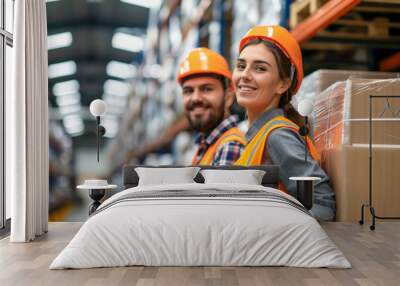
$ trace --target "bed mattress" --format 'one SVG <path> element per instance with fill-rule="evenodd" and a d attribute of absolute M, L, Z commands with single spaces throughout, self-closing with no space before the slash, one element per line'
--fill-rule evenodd
<path fill-rule="evenodd" d="M 330 239 L 319 224 L 299 202 L 290 196 L 276 189 L 255 185 L 225 184 L 204 184 L 193 183 L 189 184 L 139 186 L 122 191 L 105 201 L 99 208 L 84 224 L 72 240 L 50 265 L 50 269 L 109 267 L 136 265 L 153 266 L 277 266 L 350 268 L 350 264 L 343 254 Z"/>

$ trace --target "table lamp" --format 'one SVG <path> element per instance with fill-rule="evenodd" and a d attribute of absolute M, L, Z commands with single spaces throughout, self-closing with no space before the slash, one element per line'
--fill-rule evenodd
<path fill-rule="evenodd" d="M 106 111 L 106 104 L 103 100 L 97 99 L 93 101 L 92 101 L 90 105 L 90 111 L 92 115 L 96 117 L 97 125 L 97 130 L 96 135 L 97 133 L 97 160 L 99 163 L 99 156 L 100 138 L 105 134 L 106 130 L 101 124 L 100 126 L 100 117 L 104 115 Z"/>
<path fill-rule="evenodd" d="M 307 138 L 309 131 L 307 124 L 308 126 L 308 118 L 311 114 L 313 110 L 313 104 L 311 100 L 305 99 L 301 101 L 300 101 L 298 105 L 298 110 L 300 114 L 304 117 L 304 125 L 299 128 L 299 131 L 300 135 L 304 137 L 305 145 L 305 162 L 307 162 L 307 142 L 306 138 Z"/>
<path fill-rule="evenodd" d="M 93 202 L 89 206 L 89 215 L 95 212 L 100 205 L 103 198 L 107 190 L 111 190 L 116 188 L 118 186 L 108 184 L 107 180 L 99 179 L 90 179 L 84 181 L 84 184 L 78 185 L 76 189 L 84 189 L 89 190 L 89 195 Z M 99 156 L 100 138 L 105 134 L 106 130 L 100 123 L 100 117 L 104 115 L 106 111 L 106 104 L 103 100 L 97 99 L 92 101 L 89 108 L 92 115 L 96 117 L 97 125 L 97 129 L 96 133 L 97 137 L 97 160 L 99 163 Z"/>
<path fill-rule="evenodd" d="M 308 209 L 312 209 L 313 203 L 314 181 L 322 179 L 318 177 L 303 176 L 298 177 L 291 177 L 288 179 L 296 181 L 297 187 L 297 191 L 296 195 L 298 200 Z M 304 118 L 304 125 L 299 128 L 300 135 L 304 137 L 305 145 L 305 155 L 304 160 L 307 165 L 307 151 L 308 153 L 307 144 L 307 138 L 309 131 L 307 126 L 308 122 L 308 118 L 311 114 L 313 110 L 313 104 L 311 100 L 305 99 L 300 101 L 298 105 L 298 111 Z"/>

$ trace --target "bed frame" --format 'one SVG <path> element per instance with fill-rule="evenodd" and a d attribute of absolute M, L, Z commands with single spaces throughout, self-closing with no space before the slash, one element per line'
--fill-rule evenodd
<path fill-rule="evenodd" d="M 201 165 L 197 167 L 199 167 L 202 169 L 209 169 L 232 170 L 242 170 L 255 169 L 267 171 L 263 178 L 262 183 L 263 186 L 277 188 L 279 179 L 279 166 L 275 165 L 253 166 L 205 166 Z M 133 165 L 125 165 L 123 169 L 123 189 L 135 187 L 138 185 L 139 177 L 134 169 L 137 167 L 159 167 L 157 168 L 186 167 L 184 166 L 177 166 L 171 165 L 155 166 Z M 199 183 L 203 183 L 204 179 L 200 173 L 198 173 L 194 180 Z"/>

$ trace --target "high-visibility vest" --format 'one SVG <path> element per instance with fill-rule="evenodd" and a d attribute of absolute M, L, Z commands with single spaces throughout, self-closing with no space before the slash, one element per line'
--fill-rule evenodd
<path fill-rule="evenodd" d="M 199 148 L 196 152 L 192 160 L 192 165 L 211 165 L 215 155 L 220 146 L 221 146 L 231 141 L 236 141 L 240 143 L 244 146 L 246 145 L 246 140 L 243 134 L 238 127 L 233 127 L 228 130 L 222 134 L 214 144 L 210 145 L 199 162 L 197 162 L 198 158 L 198 154 Z"/>
<path fill-rule="evenodd" d="M 272 131 L 279 128 L 287 128 L 299 133 L 299 126 L 293 122 L 286 118 L 282 116 L 277 116 L 266 123 L 246 146 L 239 159 L 235 163 L 235 165 L 249 166 L 256 165 L 261 165 L 263 162 L 263 157 L 266 144 L 269 136 Z M 311 139 L 307 135 L 306 140 L 307 148 L 309 153 L 314 160 L 318 161 L 318 154 L 314 145 Z M 279 181 L 279 189 L 286 192 L 284 185 Z"/>

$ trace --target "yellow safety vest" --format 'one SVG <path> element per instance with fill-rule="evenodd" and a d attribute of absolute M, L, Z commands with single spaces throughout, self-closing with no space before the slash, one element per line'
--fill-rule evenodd
<path fill-rule="evenodd" d="M 198 158 L 198 151 L 200 150 L 197 150 L 194 156 L 192 161 L 192 165 L 211 165 L 214 157 L 219 147 L 231 141 L 236 141 L 240 143 L 244 146 L 246 145 L 246 140 L 242 132 L 237 127 L 233 127 L 228 130 L 222 134 L 218 140 L 213 144 L 209 146 L 207 150 L 199 162 L 197 162 Z"/>
<path fill-rule="evenodd" d="M 268 137 L 273 130 L 280 128 L 288 128 L 297 132 L 299 131 L 299 126 L 285 117 L 281 116 L 277 116 L 266 123 L 246 146 L 240 158 L 235 163 L 235 165 L 250 166 L 255 165 L 259 165 L 263 164 L 263 157 L 266 144 Z M 318 161 L 318 154 L 314 145 L 312 141 L 309 137 L 306 137 L 306 142 L 308 151 L 314 160 Z M 279 189 L 286 192 L 284 185 L 279 181 Z"/>

